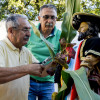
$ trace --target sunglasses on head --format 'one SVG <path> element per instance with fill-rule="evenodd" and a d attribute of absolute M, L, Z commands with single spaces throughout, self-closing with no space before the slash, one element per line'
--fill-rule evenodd
<path fill-rule="evenodd" d="M 50 18 L 53 20 L 57 19 L 57 17 L 53 16 L 46 15 L 42 16 L 39 17 L 42 17 L 46 20 Z"/>

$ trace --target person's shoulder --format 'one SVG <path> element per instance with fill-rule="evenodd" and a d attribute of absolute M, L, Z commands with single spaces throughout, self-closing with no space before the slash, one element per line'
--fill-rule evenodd
<path fill-rule="evenodd" d="M 98 42 L 100 43 L 100 37 L 93 37 L 89 39 L 87 39 L 89 40 L 87 41 Z"/>
<path fill-rule="evenodd" d="M 85 44 L 87 48 L 92 48 L 90 47 L 94 48 L 92 47 L 99 48 L 100 46 L 100 38 L 98 37 L 94 37 L 87 39 L 87 40 Z"/>
<path fill-rule="evenodd" d="M 3 40 L 0 40 L 0 43 L 1 45 L 5 43 L 4 42 Z"/>
<path fill-rule="evenodd" d="M 4 40 L 0 40 L 0 47 L 5 47 L 6 44 Z"/>
<path fill-rule="evenodd" d="M 54 29 L 54 33 L 55 35 L 59 35 L 60 37 L 61 33 L 61 32 L 55 25 Z"/>
<path fill-rule="evenodd" d="M 32 25 L 31 27 L 31 32 L 30 30 L 31 36 L 31 37 L 35 35 Z M 40 24 L 39 22 L 37 25 L 34 26 L 39 30 Z"/>
<path fill-rule="evenodd" d="M 24 46 L 23 45 L 23 50 L 26 55 L 26 56 L 31 58 L 32 62 L 36 62 L 39 63 L 39 62 L 31 52 L 29 49 Z"/>
<path fill-rule="evenodd" d="M 4 52 L 8 47 L 7 43 L 3 40 L 0 40 L 0 52 L 3 51 Z"/>
<path fill-rule="evenodd" d="M 58 29 L 55 25 L 54 30 L 61 33 L 60 29 Z"/>
<path fill-rule="evenodd" d="M 24 46 L 23 45 L 22 50 L 27 56 L 28 56 L 32 55 L 31 51 L 26 47 Z"/>
<path fill-rule="evenodd" d="M 27 47 L 23 46 L 22 49 L 24 52 L 29 53 L 30 51 Z"/>
<path fill-rule="evenodd" d="M 92 38 L 88 38 L 92 40 L 93 39 L 100 39 L 100 37 L 90 37 Z"/>

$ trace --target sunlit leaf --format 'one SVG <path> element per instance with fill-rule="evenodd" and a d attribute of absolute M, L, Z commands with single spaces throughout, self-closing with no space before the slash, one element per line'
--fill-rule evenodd
<path fill-rule="evenodd" d="M 80 10 L 80 1 L 82 0 L 66 0 L 66 12 L 64 13 L 62 25 L 62 30 L 61 37 L 59 38 L 63 38 L 64 37 L 67 43 L 70 43 L 75 36 L 76 35 L 76 31 L 72 28 L 71 21 L 72 16 L 75 12 L 79 12 Z"/>
<path fill-rule="evenodd" d="M 62 72 L 63 84 L 61 88 L 56 96 L 56 99 L 54 100 L 64 100 L 65 96 L 69 93 L 71 89 L 71 85 L 73 84 L 73 80 L 70 75 L 71 74 L 69 74 L 62 70 Z"/>
<path fill-rule="evenodd" d="M 100 95 L 99 95 L 91 90 L 87 77 L 85 68 L 83 67 L 82 66 L 79 70 L 73 71 L 66 71 L 66 73 L 69 73 L 73 79 L 75 84 L 76 89 L 79 97 L 81 100 L 100 100 Z"/>
<path fill-rule="evenodd" d="M 64 81 L 64 85 L 62 86 L 60 91 L 59 92 L 56 96 L 56 99 L 54 100 L 64 100 L 64 98 L 66 94 L 67 96 L 68 92 L 68 91 L 71 92 L 69 90 L 71 89 L 71 85 L 72 85 L 74 79 L 75 86 L 78 94 L 78 95 L 80 99 L 81 100 L 100 100 L 100 95 L 97 94 L 91 90 L 88 80 L 86 74 L 85 68 L 83 67 L 82 66 L 79 70 L 73 71 L 67 71 L 69 70 L 62 71 L 62 76 Z M 64 91 L 68 90 L 67 91 L 67 92 Z M 69 89 L 67 88 L 70 87 Z M 63 94 L 65 93 L 65 95 Z"/>
<path fill-rule="evenodd" d="M 65 12 L 63 17 L 62 28 L 61 26 L 62 30 L 62 31 L 60 39 L 63 39 L 64 38 L 66 42 L 67 43 L 71 43 L 72 39 L 75 37 L 76 33 L 77 32 L 73 29 L 71 24 L 72 20 L 72 16 L 75 12 L 79 12 L 80 10 L 80 1 L 82 0 L 66 0 L 66 12 Z M 62 75 L 64 83 L 61 88 L 57 95 L 55 100 L 64 100 L 65 94 L 66 96 L 71 87 L 71 85 L 70 87 L 71 83 L 69 84 L 68 85 L 69 82 L 68 81 L 70 80 L 70 83 L 72 79 L 71 79 L 70 75 L 67 75 L 65 79 L 65 76 L 63 75 L 64 71 L 63 73 L 62 71 Z M 61 51 L 63 51 L 63 48 L 64 50 L 65 51 L 64 47 L 65 49 L 65 47 L 67 48 L 67 46 L 64 46 L 66 47 L 62 46 L 61 47 Z M 67 91 L 67 92 L 64 91 L 68 90 Z M 66 52 L 67 51 L 68 51 L 67 49 Z"/>

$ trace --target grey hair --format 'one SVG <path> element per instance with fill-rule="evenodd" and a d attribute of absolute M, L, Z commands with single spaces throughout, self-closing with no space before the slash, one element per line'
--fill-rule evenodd
<path fill-rule="evenodd" d="M 40 9 L 39 14 L 40 17 L 40 11 L 41 13 L 42 9 L 47 8 L 54 9 L 56 12 L 57 14 L 57 10 L 56 6 L 55 6 L 51 4 L 47 4 L 43 5 Z"/>
<path fill-rule="evenodd" d="M 11 27 L 15 27 L 16 28 L 20 25 L 18 21 L 18 18 L 22 18 L 28 20 L 27 16 L 25 15 L 17 14 L 13 14 L 9 16 L 6 21 L 6 30 L 9 31 L 7 30 Z"/>

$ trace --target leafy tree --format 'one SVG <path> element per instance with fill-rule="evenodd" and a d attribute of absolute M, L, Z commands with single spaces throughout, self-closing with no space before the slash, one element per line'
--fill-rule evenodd
<path fill-rule="evenodd" d="M 30 20 L 38 20 L 37 18 L 39 11 L 40 7 L 45 4 L 49 3 L 53 4 L 57 7 L 58 19 L 58 20 L 62 20 L 63 19 L 63 15 L 66 10 L 65 5 L 66 1 L 65 3 L 66 0 L 0 0 L 0 20 L 1 20 L 5 18 L 10 14 L 16 13 L 23 14 L 27 15 Z M 81 11 L 83 12 L 87 12 L 94 13 L 100 15 L 100 0 L 81 0 Z"/>
<path fill-rule="evenodd" d="M 1 21 L 4 17 L 5 18 L 10 14 L 16 13 L 23 14 L 27 15 L 30 20 L 37 20 L 37 15 L 38 17 L 39 10 L 42 5 L 50 3 L 55 5 L 56 6 L 58 11 L 57 10 L 58 16 L 58 20 L 62 20 L 63 13 L 61 12 L 65 12 L 65 0 L 1 0 L 0 3 L 0 16 L 1 14 L 0 19 Z"/>
<path fill-rule="evenodd" d="M 84 12 L 89 13 L 93 13 L 99 15 L 100 15 L 100 0 L 82 0 L 81 3 L 81 11 Z"/>

